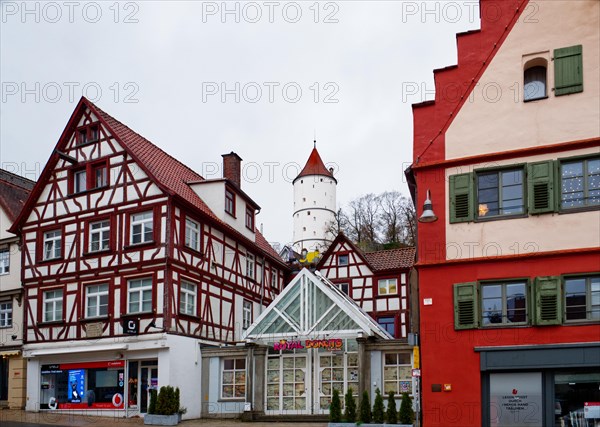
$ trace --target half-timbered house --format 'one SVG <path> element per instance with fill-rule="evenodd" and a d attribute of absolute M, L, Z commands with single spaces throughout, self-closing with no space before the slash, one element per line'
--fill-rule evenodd
<path fill-rule="evenodd" d="M 235 342 L 281 289 L 288 269 L 255 226 L 254 218 L 259 206 L 241 188 L 241 158 L 235 153 L 223 155 L 223 179 L 207 180 L 83 97 L 76 107 L 26 205 L 11 230 L 21 236 L 25 317 L 25 356 L 28 361 L 27 410 L 95 409 L 129 415 L 147 412 L 150 390 L 167 384 L 180 387 L 182 405 L 188 408 L 186 418 L 200 417 L 201 347 Z M 221 402 L 244 399 L 231 388 L 221 398 Z"/>

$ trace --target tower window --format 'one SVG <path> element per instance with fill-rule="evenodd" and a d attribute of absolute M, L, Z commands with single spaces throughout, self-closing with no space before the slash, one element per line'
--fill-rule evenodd
<path fill-rule="evenodd" d="M 306 227 L 303 227 L 303 231 L 306 231 Z"/>
<path fill-rule="evenodd" d="M 303 180 L 301 180 L 301 183 L 303 183 Z"/>
<path fill-rule="evenodd" d="M 310 211 L 307 211 L 307 215 L 310 216 Z"/>

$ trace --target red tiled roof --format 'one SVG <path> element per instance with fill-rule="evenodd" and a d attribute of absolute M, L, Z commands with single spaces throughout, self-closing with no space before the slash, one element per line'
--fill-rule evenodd
<path fill-rule="evenodd" d="M 316 175 L 321 175 L 330 177 L 334 178 L 332 173 L 327 169 L 315 146 L 312 151 L 308 159 L 306 164 L 298 176 L 294 180 L 294 182 L 301 177 L 305 176 Z"/>
<path fill-rule="evenodd" d="M 405 248 L 393 249 L 366 253 L 364 255 L 367 260 L 374 270 L 387 270 L 403 268 L 411 268 L 414 264 L 416 251 L 414 247 L 409 247 Z"/>
<path fill-rule="evenodd" d="M 168 154 L 145 138 L 134 131 L 87 100 L 87 105 L 108 125 L 115 135 L 131 152 L 135 158 L 139 161 L 158 183 L 164 187 L 172 194 L 180 197 L 219 223 L 224 227 L 237 233 L 233 228 L 219 219 L 199 196 L 191 188 L 187 183 L 192 182 L 204 181 L 204 178 L 182 163 Z M 283 262 L 276 252 L 258 230 L 255 230 L 255 244 L 263 251 L 278 261 Z"/>
<path fill-rule="evenodd" d="M 0 169 L 0 206 L 5 212 L 11 223 L 15 221 L 19 215 L 35 183 L 35 182 L 19 176 L 7 171 Z M 7 228 L 12 224 L 2 224 L 2 228 Z"/>

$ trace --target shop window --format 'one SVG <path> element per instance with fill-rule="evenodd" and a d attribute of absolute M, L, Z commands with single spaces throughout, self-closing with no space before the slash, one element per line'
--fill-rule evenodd
<path fill-rule="evenodd" d="M 235 209 L 236 211 L 235 202 L 235 195 L 231 190 L 227 189 L 225 191 L 225 212 L 235 217 Z"/>
<path fill-rule="evenodd" d="M 138 244 L 147 243 L 153 241 L 153 211 L 149 211 L 131 215 L 131 223 L 130 227 L 131 237 L 131 245 Z"/>
<path fill-rule="evenodd" d="M 330 355 L 319 355 L 320 378 L 319 379 L 321 386 L 320 409 L 328 409 L 332 399 L 333 390 L 338 390 L 341 396 L 351 388 L 353 396 L 358 403 L 358 357 L 357 353 L 346 353 L 346 355 L 342 354 Z"/>
<path fill-rule="evenodd" d="M 394 295 L 398 293 L 397 284 L 397 278 L 389 278 L 385 279 L 378 279 L 378 295 Z"/>
<path fill-rule="evenodd" d="M 186 217 L 185 226 L 185 246 L 189 248 L 199 252 L 201 248 L 200 247 L 200 224 Z"/>
<path fill-rule="evenodd" d="M 565 321 L 576 321 L 591 320 L 596 321 L 600 320 L 600 276 L 590 276 L 586 277 L 575 277 L 565 278 L 564 283 L 565 305 Z"/>
<path fill-rule="evenodd" d="M 403 393 L 412 393 L 412 374 L 411 355 L 408 353 L 388 353 L 384 355 L 384 371 L 383 376 L 384 388 L 383 393 L 386 395 L 393 391 L 396 395 L 400 395 Z"/>
<path fill-rule="evenodd" d="M 377 320 L 378 324 L 385 330 L 393 337 L 397 336 L 396 335 L 395 320 L 394 316 L 386 316 L 382 317 L 378 317 Z"/>
<path fill-rule="evenodd" d="M 152 279 L 148 278 L 143 279 L 134 279 L 128 281 L 128 309 L 127 313 L 137 313 L 150 312 L 152 309 Z"/>
<path fill-rule="evenodd" d="M 237 359 L 226 359 L 222 360 L 221 392 L 221 398 L 226 399 L 244 399 L 246 396 L 245 390 L 246 386 L 246 360 L 242 358 Z"/>
<path fill-rule="evenodd" d="M 554 50 L 555 91 L 555 95 L 559 96 L 582 92 L 583 90 L 583 72 L 582 49 L 582 45 L 578 45 Z"/>
<path fill-rule="evenodd" d="M 102 251 L 110 249 L 110 220 L 101 220 L 103 221 L 94 222 L 90 224 L 89 229 L 90 236 L 89 237 L 89 252 L 95 252 Z"/>
<path fill-rule="evenodd" d="M 41 390 L 40 409 L 77 409 L 81 410 L 120 409 L 124 409 L 124 361 L 120 360 L 102 362 L 78 363 L 41 365 Z"/>
<path fill-rule="evenodd" d="M 561 162 L 560 166 L 561 194 L 561 209 L 569 209 L 596 206 L 600 206 L 600 158 L 588 158 Z"/>
<path fill-rule="evenodd" d="M 12 314 L 13 312 L 12 301 L 2 301 L 0 304 L 0 328 L 4 328 L 12 326 Z"/>
<path fill-rule="evenodd" d="M 242 315 L 242 330 L 245 330 L 244 331 L 248 329 L 252 323 L 253 318 L 252 307 L 252 302 L 247 300 L 243 300 Z"/>
<path fill-rule="evenodd" d="M 547 68 L 545 59 L 537 58 L 528 63 L 524 72 L 524 101 L 529 101 L 547 98 Z"/>
<path fill-rule="evenodd" d="M 337 265 L 341 267 L 342 266 L 348 266 L 349 264 L 349 255 L 347 254 L 339 254 L 337 257 Z"/>
<path fill-rule="evenodd" d="M 305 410 L 307 406 L 306 391 L 306 355 L 297 355 L 284 357 L 279 356 L 273 357 L 269 357 L 267 363 L 267 410 L 280 412 L 285 411 L 294 411 Z"/>
<path fill-rule="evenodd" d="M 600 402 L 600 390 L 598 386 L 600 382 L 600 370 L 596 369 L 591 371 L 581 372 L 558 372 L 554 373 L 554 404 L 555 426 L 578 426 L 583 427 L 599 425 L 600 415 L 598 409 L 598 402 Z"/>
<path fill-rule="evenodd" d="M 526 297 L 527 283 L 523 282 L 502 283 L 486 283 L 481 286 L 482 326 L 522 324 L 527 323 L 527 299 Z"/>
<path fill-rule="evenodd" d="M 0 275 L 8 274 L 10 271 L 10 253 L 9 248 L 5 248 L 0 250 Z"/>
<path fill-rule="evenodd" d="M 248 253 L 246 257 L 246 276 L 250 279 L 254 279 L 255 268 L 254 257 L 254 256 Z"/>
<path fill-rule="evenodd" d="M 60 290 L 55 290 L 47 291 L 43 292 L 43 322 L 55 322 L 63 320 L 63 291 L 59 289 Z"/>
<path fill-rule="evenodd" d="M 108 294 L 108 284 L 101 284 L 97 285 L 88 285 L 86 288 L 86 318 L 103 317 L 108 315 L 108 303 L 109 299 Z"/>
<path fill-rule="evenodd" d="M 246 207 L 245 224 L 248 229 L 254 232 L 255 212 L 251 207 Z"/>
<path fill-rule="evenodd" d="M 183 314 L 195 316 L 197 313 L 196 309 L 197 303 L 197 285 L 193 283 L 182 281 L 180 289 L 180 313 Z"/>

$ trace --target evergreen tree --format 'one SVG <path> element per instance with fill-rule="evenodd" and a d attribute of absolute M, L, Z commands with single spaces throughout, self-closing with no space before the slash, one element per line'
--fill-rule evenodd
<path fill-rule="evenodd" d="M 384 423 L 384 415 L 385 411 L 383 398 L 378 387 L 376 390 L 376 396 L 374 402 L 373 410 L 372 414 L 373 422 L 376 423 Z"/>
<path fill-rule="evenodd" d="M 391 424 L 395 424 L 399 421 L 398 420 L 395 398 L 394 397 L 394 393 L 393 391 L 389 393 L 388 398 L 388 405 L 386 415 L 387 423 Z"/>
<path fill-rule="evenodd" d="M 330 409 L 329 418 L 331 423 L 340 422 L 341 420 L 341 403 L 338 389 L 337 391 L 335 388 L 333 391 L 332 400 L 330 405 Z"/>
<path fill-rule="evenodd" d="M 150 392 L 150 402 L 148 408 L 148 414 L 154 414 L 157 412 L 156 411 L 157 391 L 153 389 Z"/>
<path fill-rule="evenodd" d="M 349 388 L 345 396 L 345 403 L 344 418 L 346 422 L 351 422 L 351 423 L 356 421 L 356 403 L 353 396 L 352 389 L 353 388 Z"/>
<path fill-rule="evenodd" d="M 402 393 L 402 397 L 399 414 L 399 419 L 400 423 L 405 424 L 412 424 L 413 420 L 413 412 L 411 399 L 407 392 Z"/>
<path fill-rule="evenodd" d="M 370 401 L 369 396 L 367 391 L 364 391 L 362 395 L 362 400 L 361 398 L 360 406 L 359 421 L 363 423 L 370 423 L 372 418 Z"/>

